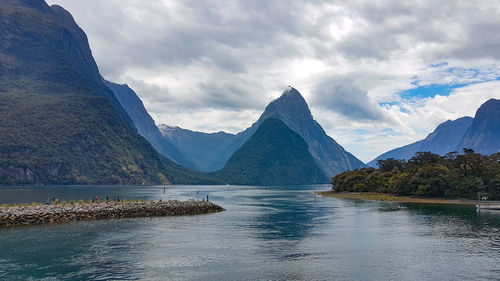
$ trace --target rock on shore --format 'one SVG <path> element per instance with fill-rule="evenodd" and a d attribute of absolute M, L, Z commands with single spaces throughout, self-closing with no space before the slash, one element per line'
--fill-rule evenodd
<path fill-rule="evenodd" d="M 33 224 L 74 221 L 122 218 L 148 217 L 203 214 L 223 211 L 223 208 L 211 202 L 194 200 L 182 201 L 173 200 L 169 201 L 121 202 L 72 204 L 62 205 L 19 206 L 13 207 L 0 207 L 0 227 L 5 226 L 11 226 Z"/>

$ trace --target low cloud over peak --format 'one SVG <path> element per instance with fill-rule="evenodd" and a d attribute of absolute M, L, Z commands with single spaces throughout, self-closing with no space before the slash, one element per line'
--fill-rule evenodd
<path fill-rule="evenodd" d="M 325 80 L 320 83 L 315 91 L 316 94 L 313 97 L 313 103 L 315 106 L 341 114 L 348 118 L 356 120 L 363 120 L 380 121 L 385 119 L 384 115 L 380 106 L 371 99 L 367 94 L 367 92 L 361 89 L 356 85 L 355 80 L 351 77 L 340 76 Z"/>
<path fill-rule="evenodd" d="M 444 104 L 437 106 L 438 112 L 433 112 L 430 104 L 449 103 L 458 94 L 473 88 L 475 94 L 462 96 L 471 105 L 495 96 L 500 90 L 495 82 L 500 76 L 500 7 L 497 2 L 488 0 L 453 2 L 443 0 L 410 2 L 393 0 L 375 1 L 301 1 L 297 0 L 243 1 L 166 0 L 161 1 L 111 0 L 103 1 L 48 0 L 49 4 L 58 4 L 69 10 L 88 36 L 92 50 L 103 76 L 112 81 L 129 84 L 137 93 L 158 123 L 177 125 L 197 130 L 242 130 L 254 121 L 243 119 L 261 114 L 267 103 L 278 96 L 286 85 L 293 84 L 310 101 L 313 115 L 323 122 L 327 132 L 361 158 L 367 160 L 389 148 L 405 144 L 424 136 L 439 122 L 469 114 L 472 109 L 459 106 L 453 109 Z M 422 87 L 427 87 L 437 92 L 421 95 Z M 387 131 L 394 132 L 391 141 L 387 141 Z M 367 145 L 374 151 L 368 153 Z"/>

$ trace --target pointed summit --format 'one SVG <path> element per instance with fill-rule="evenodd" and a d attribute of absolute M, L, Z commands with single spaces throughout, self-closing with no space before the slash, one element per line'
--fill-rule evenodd
<path fill-rule="evenodd" d="M 210 160 L 196 163 L 203 171 L 216 171 L 221 169 L 231 156 L 245 144 L 254 134 L 265 120 L 272 118 L 281 120 L 286 126 L 296 133 L 307 143 L 309 151 L 315 162 L 327 178 L 331 177 L 341 172 L 358 168 L 365 167 L 365 164 L 344 149 L 330 137 L 326 133 L 323 129 L 313 118 L 306 101 L 300 93 L 294 88 L 289 86 L 282 94 L 279 98 L 271 102 L 257 121 L 249 128 L 235 135 L 225 134 L 217 136 L 218 146 L 207 146 L 207 143 L 212 143 L 213 135 L 201 133 L 196 133 L 197 142 L 192 141 L 193 137 L 187 135 L 193 135 L 185 130 L 168 131 L 164 129 L 162 132 L 165 136 L 175 141 L 175 145 L 189 156 L 201 155 Z M 189 157 L 192 159 L 199 159 L 199 157 Z"/>
<path fill-rule="evenodd" d="M 298 90 L 297 90 L 293 87 L 289 85 L 283 92 L 280 98 L 288 98 L 286 97 L 295 98 L 299 98 L 303 99 L 302 95 L 300 94 Z"/>
<path fill-rule="evenodd" d="M 280 97 L 269 104 L 270 105 L 275 104 L 294 105 L 299 107 L 299 106 L 303 107 L 304 110 L 309 111 L 309 109 L 307 103 L 299 91 L 294 88 L 290 86 L 288 86 L 288 88 L 284 91 Z"/>
<path fill-rule="evenodd" d="M 495 99 L 491 99 L 480 106 L 475 115 L 473 122 L 458 145 L 456 150 L 460 151 L 464 148 L 472 148 L 475 152 L 489 155 L 500 151 L 500 100 Z"/>
<path fill-rule="evenodd" d="M 284 116 L 293 116 L 293 118 L 302 120 L 313 119 L 312 115 L 308 107 L 307 103 L 301 94 L 293 87 L 289 86 L 289 88 L 283 92 L 281 96 L 277 99 L 271 102 L 266 108 L 260 119 L 266 119 L 276 115 L 287 118 L 289 118 Z"/>
<path fill-rule="evenodd" d="M 238 134 L 240 143 L 236 147 L 237 150 L 244 142 L 250 138 L 264 120 L 271 118 L 275 118 L 281 120 L 287 126 L 300 135 L 307 143 L 311 154 L 317 163 L 328 178 L 346 170 L 350 170 L 365 167 L 365 164 L 348 152 L 333 139 L 327 135 L 319 123 L 314 120 L 307 103 L 299 91 L 292 87 L 288 87 L 279 98 L 271 102 L 266 108 L 264 112 L 256 123 L 242 133 Z"/>

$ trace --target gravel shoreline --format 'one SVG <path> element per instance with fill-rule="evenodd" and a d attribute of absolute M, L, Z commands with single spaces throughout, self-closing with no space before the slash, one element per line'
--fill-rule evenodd
<path fill-rule="evenodd" d="M 384 193 L 366 192 L 337 192 L 329 190 L 330 191 L 318 191 L 314 193 L 327 197 L 330 197 L 346 199 L 370 200 L 379 201 L 388 201 L 404 203 L 411 203 L 434 204 L 442 204 L 465 205 L 474 205 L 478 204 L 478 200 L 462 199 L 440 198 L 411 197 L 413 196 L 402 196 Z"/>
<path fill-rule="evenodd" d="M 8 207 L 0 207 L 0 227 L 35 224 L 62 222 L 122 218 L 150 217 L 203 214 L 224 211 L 222 207 L 208 201 L 189 200 L 185 201 L 171 200 L 169 201 L 120 202 L 98 203 L 81 203 L 61 205 L 20 206 Z"/>

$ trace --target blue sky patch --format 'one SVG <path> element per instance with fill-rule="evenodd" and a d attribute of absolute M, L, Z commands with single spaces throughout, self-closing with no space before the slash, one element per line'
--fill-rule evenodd
<path fill-rule="evenodd" d="M 435 97 L 436 95 L 447 96 L 455 89 L 470 85 L 471 83 L 467 84 L 458 84 L 452 85 L 444 84 L 446 85 L 435 84 L 420 86 L 415 88 L 400 92 L 400 96 L 404 99 L 418 98 L 422 98 Z"/>
<path fill-rule="evenodd" d="M 456 67 L 448 67 L 448 62 L 441 62 L 443 63 L 430 64 L 430 68 L 442 68 L 446 75 L 452 77 L 454 82 L 446 84 L 432 84 L 422 85 L 423 80 L 420 80 L 418 76 L 414 76 L 409 79 L 413 80 L 410 82 L 415 88 L 398 92 L 398 93 L 402 99 L 419 99 L 433 97 L 437 95 L 445 96 L 449 96 L 453 91 L 455 89 L 475 84 L 487 82 L 493 80 L 500 80 L 500 77 L 493 78 L 487 76 L 488 72 L 485 72 L 480 69 Z"/>
<path fill-rule="evenodd" d="M 371 134 L 371 132 L 367 130 L 363 129 L 354 129 L 356 130 L 352 130 L 352 132 L 358 135 L 366 135 Z"/>
<path fill-rule="evenodd" d="M 393 101 L 389 102 L 383 102 L 377 103 L 381 106 L 389 106 L 389 107 L 394 105 L 398 105 L 400 103 L 397 101 Z"/>
<path fill-rule="evenodd" d="M 446 66 L 448 65 L 448 62 L 441 62 L 443 63 L 431 64 L 429 65 L 430 67 L 435 68 Z"/>
<path fill-rule="evenodd" d="M 399 136 L 403 134 L 395 132 L 392 128 L 386 128 L 380 131 L 384 134 L 382 135 L 389 136 Z"/>

